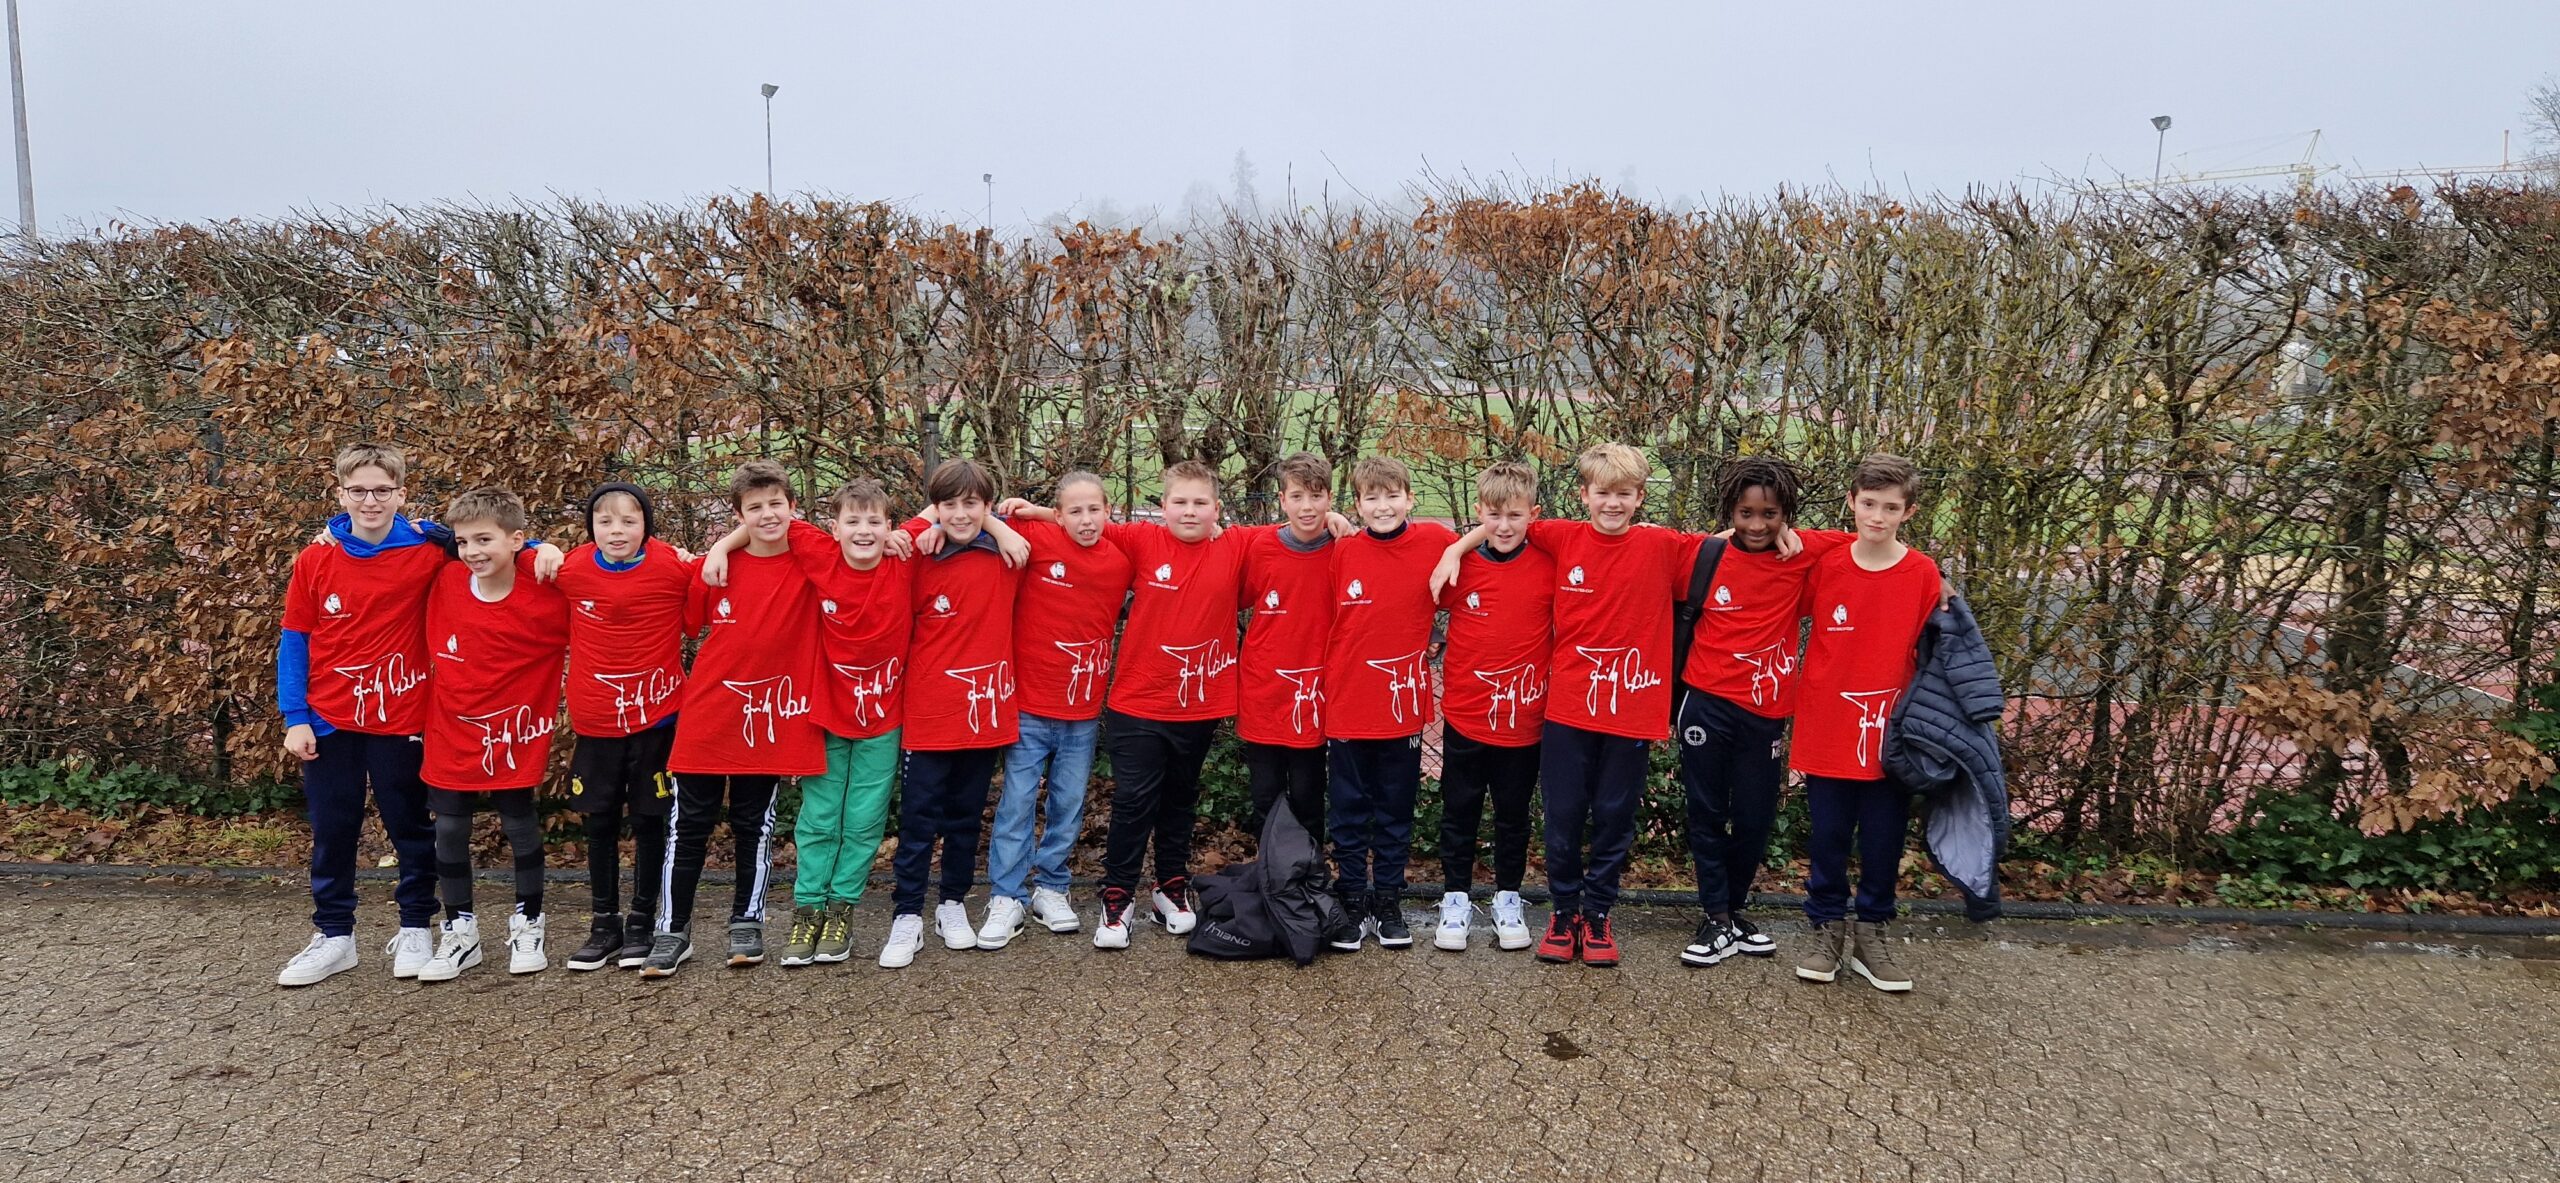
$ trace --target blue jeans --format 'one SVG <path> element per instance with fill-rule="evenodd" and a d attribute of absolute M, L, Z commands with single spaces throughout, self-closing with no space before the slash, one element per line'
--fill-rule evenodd
<path fill-rule="evenodd" d="M 1069 887 L 1069 856 L 1078 837 L 1099 731 L 1099 720 L 1064 721 L 1023 712 L 1019 717 L 1019 737 L 1005 756 L 1003 786 L 988 844 L 989 875 L 994 893 L 1027 901 L 1026 868 L 1037 886 L 1062 891 Z M 1044 769 L 1048 788 L 1046 827 L 1034 843 L 1035 822 Z"/>

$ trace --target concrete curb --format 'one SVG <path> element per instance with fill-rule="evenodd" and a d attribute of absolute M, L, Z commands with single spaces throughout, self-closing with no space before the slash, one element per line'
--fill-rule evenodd
<path fill-rule="evenodd" d="M 2039 921 L 2090 921 L 2368 931 L 2407 934 L 2525 937 L 2560 937 L 2560 918 L 2383 913 L 2093 904 L 2040 901 L 2005 902 L 2003 918 Z M 162 878 L 211 878 L 233 881 L 300 880 L 301 868 L 110 865 L 0 862 L 0 878 L 144 880 Z M 1694 908 L 1694 895 L 1684 891 L 1645 889 L 1622 892 L 1622 903 L 1651 908 Z M 1904 910 L 1912 915 L 1962 920 L 1961 901 L 1920 899 L 1903 901 Z M 1800 909 L 1804 901 L 1801 895 L 1757 893 L 1753 903 L 1763 908 Z M 574 868 L 552 868 L 546 871 L 546 882 L 584 884 L 585 872 Z M 389 882 L 396 871 L 385 868 L 360 868 L 359 879 Z M 734 884 L 732 871 L 705 871 L 705 884 Z M 1439 892 L 1409 886 L 1404 898 L 1436 901 Z M 482 870 L 475 879 L 495 883 L 511 881 L 505 871 Z M 1548 899 L 1543 889 L 1531 888 L 1522 891 L 1525 899 L 1543 903 Z M 778 871 L 769 881 L 776 885 L 791 881 L 787 872 Z M 1089 892 L 1096 886 L 1091 880 L 1077 880 L 1075 886 Z M 887 887 L 886 878 L 874 877 L 873 885 Z"/>

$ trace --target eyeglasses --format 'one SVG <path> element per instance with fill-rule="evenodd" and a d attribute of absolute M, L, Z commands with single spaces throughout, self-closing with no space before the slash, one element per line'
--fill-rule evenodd
<path fill-rule="evenodd" d="M 341 492 L 352 500 L 360 502 L 387 502 L 402 491 L 397 485 L 388 487 L 342 487 Z"/>

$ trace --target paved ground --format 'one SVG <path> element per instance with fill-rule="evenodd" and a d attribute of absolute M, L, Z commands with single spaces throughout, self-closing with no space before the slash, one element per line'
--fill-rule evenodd
<path fill-rule="evenodd" d="M 2560 1144 L 2560 944 L 2421 946 L 2354 937 L 2118 926 L 1953 928 L 1916 933 L 1917 994 L 1795 983 L 1783 958 L 1686 972 L 1673 961 L 1684 923 L 1671 915 L 1626 917 L 1627 968 L 1542 967 L 1521 954 L 1366 951 L 1308 967 L 1204 962 L 1148 932 L 1120 955 L 1035 932 L 1001 954 L 928 952 L 905 972 L 869 965 L 736 971 L 698 962 L 664 984 L 614 972 L 511 978 L 494 963 L 440 987 L 393 982 L 381 956 L 384 885 L 367 883 L 365 966 L 309 991 L 277 990 L 271 974 L 303 937 L 304 896 L 291 886 L 0 880 L 0 1067 L 0 1178 L 53 1179 L 1185 1179 L 2280 1179 L 2551 1178 Z M 866 903 L 866 951 L 887 919 Z"/>

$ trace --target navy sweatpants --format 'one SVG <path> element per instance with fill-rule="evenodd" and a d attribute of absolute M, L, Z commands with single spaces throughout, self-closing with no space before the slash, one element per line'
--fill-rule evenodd
<path fill-rule="evenodd" d="M 1331 794 L 1326 806 L 1337 872 L 1334 891 L 1340 898 L 1355 899 L 1374 893 L 1396 895 L 1404 890 L 1412 840 L 1420 773 L 1420 736 L 1384 739 L 1329 739 L 1326 748 Z"/>
<path fill-rule="evenodd" d="M 1880 924 L 1895 918 L 1899 865 L 1905 847 L 1912 792 L 1897 779 L 1853 780 L 1808 775 L 1806 785 L 1810 825 L 1806 915 L 1815 924 L 1844 920 L 1849 904 L 1848 858 L 1854 845 L 1860 863 L 1854 910 L 1858 920 Z"/>
<path fill-rule="evenodd" d="M 313 837 L 310 872 L 314 928 L 327 937 L 352 935 L 358 898 L 354 878 L 368 788 L 399 862 L 395 895 L 402 927 L 433 927 L 437 910 L 435 833 L 426 805 L 426 790 L 419 778 L 424 748 L 417 736 L 371 734 L 340 729 L 317 738 L 317 757 L 302 764 L 303 786 Z"/>
<path fill-rule="evenodd" d="M 1582 729 L 1550 720 L 1543 725 L 1540 776 L 1545 796 L 1546 871 L 1556 913 L 1605 916 L 1615 904 L 1633 840 L 1647 772 L 1647 741 Z"/>

